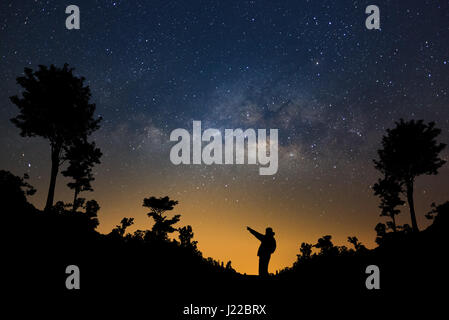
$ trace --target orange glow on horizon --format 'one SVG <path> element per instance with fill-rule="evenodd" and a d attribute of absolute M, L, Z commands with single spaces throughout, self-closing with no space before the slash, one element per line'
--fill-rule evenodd
<path fill-rule="evenodd" d="M 362 199 L 359 191 L 340 190 L 344 195 L 335 194 L 335 201 L 318 207 L 313 199 L 307 199 L 307 193 L 302 200 L 299 195 L 292 204 L 282 200 L 286 193 L 277 195 L 279 201 L 273 201 L 272 197 L 264 196 L 257 192 L 245 193 L 237 187 L 227 197 L 223 197 L 223 191 L 210 187 L 206 197 L 202 190 L 181 192 L 152 193 L 144 194 L 138 191 L 138 186 L 113 194 L 101 194 L 102 186 L 97 186 L 95 192 L 84 196 L 97 199 L 102 207 L 99 214 L 100 226 L 96 229 L 102 233 L 107 233 L 125 217 L 135 217 L 135 224 L 126 231 L 131 233 L 138 229 L 151 229 L 152 220 L 146 216 L 147 208 L 142 207 L 143 198 L 151 195 L 158 196 L 168 195 L 180 203 L 167 215 L 181 214 L 181 220 L 176 226 L 191 225 L 200 249 L 205 257 L 211 257 L 222 262 L 232 261 L 232 265 L 239 273 L 257 274 L 258 266 L 257 250 L 260 243 L 246 229 L 247 225 L 263 233 L 267 225 L 273 228 L 278 246 L 270 261 L 269 271 L 273 273 L 286 267 L 290 267 L 296 259 L 300 244 L 304 242 L 315 244 L 317 239 L 325 235 L 332 235 L 332 240 L 335 245 L 351 246 L 347 241 L 347 236 L 355 236 L 369 248 L 374 247 L 375 232 L 373 227 L 382 220 L 378 215 L 377 199 L 364 190 Z M 70 200 L 71 195 L 59 179 L 57 199 Z M 422 196 L 417 198 L 418 212 L 425 213 L 429 204 Z M 406 207 L 399 217 L 399 223 L 408 223 L 409 216 Z M 41 191 L 38 197 L 33 201 L 38 208 L 42 207 L 45 194 Z M 419 222 L 421 229 L 429 223 L 421 216 Z M 433 177 L 433 184 L 438 185 L 437 177 Z M 239 197 L 246 197 L 246 201 L 237 201 Z M 419 196 L 419 184 L 416 189 Z M 298 202 L 304 205 L 298 206 Z"/>

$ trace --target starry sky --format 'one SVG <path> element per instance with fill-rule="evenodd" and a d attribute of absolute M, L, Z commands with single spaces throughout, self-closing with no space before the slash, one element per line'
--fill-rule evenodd
<path fill-rule="evenodd" d="M 110 0 L 40 1 L 5 1 L 0 2 L 0 141 L 2 148 L 0 167 L 19 175 L 27 173 L 38 192 L 29 200 L 39 208 L 44 207 L 50 174 L 50 149 L 47 141 L 39 138 L 22 138 L 9 119 L 18 113 L 8 97 L 21 92 L 15 80 L 25 67 L 69 63 L 91 88 L 98 115 L 103 117 L 101 129 L 91 137 L 103 151 L 102 164 L 95 167 L 94 192 L 81 194 L 88 199 L 95 198 L 101 206 L 99 232 L 107 233 L 124 217 L 134 217 L 136 223 L 130 230 L 151 228 L 151 222 L 141 204 L 144 197 L 167 195 L 180 202 L 173 212 L 182 214 L 180 225 L 192 224 L 200 250 L 207 256 L 224 261 L 230 260 L 238 272 L 257 273 L 257 241 L 244 229 L 248 225 L 262 232 L 269 225 L 276 233 L 278 248 L 272 259 L 270 271 L 290 266 L 295 259 L 301 242 L 315 243 L 320 236 L 331 234 L 336 244 L 346 244 L 346 237 L 355 235 L 368 247 L 374 247 L 374 226 L 380 221 L 378 203 L 371 188 L 379 176 L 372 163 L 384 132 L 401 118 L 435 121 L 442 130 L 441 141 L 449 144 L 449 3 L 445 1 L 288 1 L 114 1 Z M 201 120 L 204 128 L 279 128 L 279 170 L 275 176 L 260 176 L 256 165 L 203 165 L 175 166 L 170 161 L 170 132 L 177 127 L 191 130 L 193 120 Z M 433 201 L 440 203 L 449 198 L 449 170 L 446 164 L 438 176 L 418 177 L 416 184 L 417 220 L 421 229 L 428 224 L 424 217 Z M 81 30 L 67 30 L 65 8 L 71 4 L 79 5 L 81 15 Z M 367 30 L 365 8 L 371 4 L 379 5 L 381 30 Z M 71 201 L 72 193 L 66 186 L 67 180 L 59 175 L 55 200 Z M 398 223 L 410 223 L 408 209 L 404 207 Z M 449 156 L 446 148 L 441 157 L 447 160 Z"/>

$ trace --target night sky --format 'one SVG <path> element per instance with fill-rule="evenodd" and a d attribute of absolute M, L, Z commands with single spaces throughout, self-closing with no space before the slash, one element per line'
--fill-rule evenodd
<path fill-rule="evenodd" d="M 40 64 L 62 66 L 66 61 L 89 85 L 103 125 L 92 137 L 103 151 L 102 164 L 95 167 L 94 192 L 82 193 L 81 197 L 97 199 L 101 207 L 99 232 L 107 233 L 124 217 L 135 217 L 136 224 L 130 230 L 152 228 L 142 204 L 144 196 L 167 196 L 180 201 L 174 213 L 182 214 L 180 225 L 191 224 L 203 255 L 224 261 L 232 260 L 232 265 L 240 272 L 257 273 L 257 242 L 244 228 L 248 225 L 262 232 L 269 225 L 276 233 L 278 248 L 272 259 L 270 271 L 292 265 L 301 242 L 315 243 L 320 236 L 331 234 L 335 244 L 346 244 L 346 237 L 355 235 L 368 247 L 374 247 L 375 225 L 384 219 L 379 217 L 378 201 L 371 188 L 379 176 L 372 166 L 382 136 L 399 118 L 432 120 L 442 129 L 441 142 L 449 143 L 449 3 L 445 1 L 178 1 L 5 1 L 0 2 L 0 141 L 2 148 L 0 167 L 19 175 L 30 173 L 30 183 L 39 190 L 30 200 L 40 209 L 45 205 L 50 173 L 50 150 L 48 142 L 40 138 L 21 138 L 17 128 L 8 120 L 19 112 L 8 97 L 22 92 L 15 80 L 26 66 L 35 69 Z M 170 161 L 170 132 L 177 127 L 191 130 L 193 120 L 201 120 L 204 128 L 248 128 L 279 129 L 279 172 L 272 176 L 260 176 L 256 165 L 173 165 Z M 418 177 L 415 189 L 419 227 L 428 225 L 424 216 L 433 201 L 440 203 L 449 198 L 449 166 L 445 165 L 438 176 Z M 81 13 L 81 30 L 67 30 L 65 8 L 71 4 L 79 5 Z M 367 30 L 365 8 L 371 4 L 379 5 L 381 30 Z M 73 195 L 60 174 L 55 199 L 70 202 Z M 398 223 L 410 223 L 408 208 L 404 207 Z M 441 156 L 448 161 L 447 148 Z"/>

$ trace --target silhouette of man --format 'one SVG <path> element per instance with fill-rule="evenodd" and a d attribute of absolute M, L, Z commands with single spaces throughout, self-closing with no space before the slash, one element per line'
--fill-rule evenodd
<path fill-rule="evenodd" d="M 257 239 L 261 241 L 258 251 L 257 255 L 259 256 L 259 276 L 268 276 L 268 266 L 271 255 L 276 249 L 276 242 L 274 238 L 275 233 L 273 231 L 270 227 L 266 228 L 266 233 L 264 235 L 256 231 L 249 227 L 247 227 L 247 230 L 254 235 Z"/>

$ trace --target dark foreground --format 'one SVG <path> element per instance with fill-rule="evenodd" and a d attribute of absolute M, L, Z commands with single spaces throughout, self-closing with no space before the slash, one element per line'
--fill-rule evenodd
<path fill-rule="evenodd" d="M 4 265 L 8 266 L 4 277 L 10 293 L 8 300 L 25 305 L 31 302 L 44 302 L 40 306 L 47 312 L 58 306 L 65 306 L 74 312 L 108 312 L 143 315 L 150 319 L 210 319 L 211 314 L 188 316 L 183 313 L 194 311 L 195 307 L 217 307 L 217 313 L 213 318 L 242 319 L 250 316 L 237 314 L 227 317 L 229 307 L 237 313 L 245 308 L 237 305 L 262 305 L 264 313 L 251 316 L 256 319 L 296 319 L 311 309 L 318 318 L 320 314 L 328 313 L 331 305 L 372 305 L 377 311 L 387 306 L 389 302 L 410 296 L 422 302 L 440 296 L 447 288 L 447 248 L 446 221 L 438 218 L 431 227 L 419 233 L 399 236 L 373 250 L 350 256 L 327 256 L 305 262 L 266 279 L 238 274 L 230 267 L 224 267 L 210 259 L 205 259 L 199 254 L 170 242 L 150 243 L 106 235 L 76 227 L 75 219 L 38 213 L 27 217 L 25 222 L 16 221 L 18 227 L 9 236 Z M 368 275 L 364 272 L 368 265 L 377 265 L 380 270 L 380 289 L 368 290 L 364 284 Z M 80 290 L 67 290 L 66 285 L 66 268 L 70 265 L 77 265 L 80 271 Z M 341 309 L 331 309 L 337 312 Z"/>

